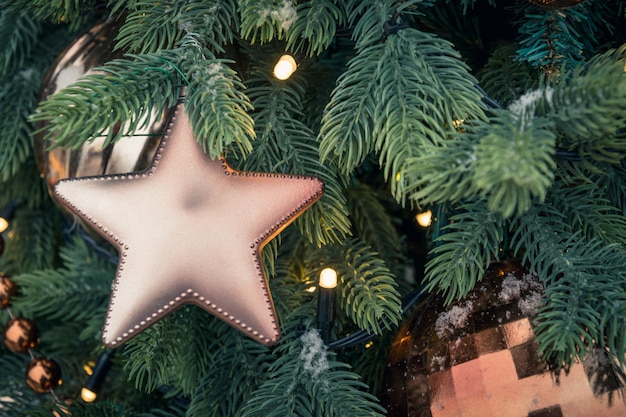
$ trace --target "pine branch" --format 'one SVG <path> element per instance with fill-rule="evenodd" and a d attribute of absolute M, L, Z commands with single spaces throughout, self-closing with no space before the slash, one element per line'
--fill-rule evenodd
<path fill-rule="evenodd" d="M 26 59 L 30 56 L 41 30 L 41 22 L 32 16 L 24 13 L 11 13 L 0 8 L 0 39 L 4 39 L 4 43 L 1 47 L 0 54 L 3 58 L 0 64 L 0 76 L 4 76 L 23 66 Z"/>
<path fill-rule="evenodd" d="M 252 44 L 258 43 L 263 44 L 275 40 L 285 39 L 286 34 L 298 19 L 298 14 L 295 3 L 291 0 L 244 0 L 239 2 L 239 10 L 241 22 L 240 34 L 243 39 L 248 41 Z"/>
<path fill-rule="evenodd" d="M 294 23 L 288 28 L 286 36 L 286 49 L 294 51 L 303 51 L 307 56 L 320 55 L 330 46 L 333 41 L 338 26 L 345 24 L 346 16 L 342 6 L 342 2 L 335 0 L 321 0 L 317 1 L 301 2 L 296 5 L 297 17 Z"/>
<path fill-rule="evenodd" d="M 375 397 L 363 391 L 365 387 L 357 375 L 348 370 L 350 366 L 334 360 L 334 354 L 327 352 L 321 340 L 315 331 L 309 331 L 301 337 L 283 345 L 279 350 L 280 356 L 269 368 L 269 379 L 262 384 L 249 401 L 245 403 L 240 414 L 241 417 L 285 417 L 298 416 L 302 417 L 323 415 L 328 417 L 381 416 L 385 412 L 376 402 Z"/>
<path fill-rule="evenodd" d="M 356 42 L 357 50 L 370 47 L 376 44 L 382 39 L 384 32 L 383 33 L 384 24 L 391 18 L 393 11 L 393 3 L 389 0 L 351 0 L 347 3 L 348 17 L 348 23 L 353 29 L 353 38 Z"/>
<path fill-rule="evenodd" d="M 398 233 L 388 210 L 381 202 L 380 197 L 374 190 L 362 183 L 355 181 L 346 189 L 347 203 L 349 209 L 355 236 L 361 239 L 371 246 L 373 251 L 378 253 L 390 268 L 401 267 L 406 264 L 403 254 L 402 239 Z"/>
<path fill-rule="evenodd" d="M 520 97 L 524 93 L 536 89 L 538 85 L 538 73 L 531 68 L 528 64 L 514 59 L 517 48 L 517 44 L 507 44 L 495 50 L 484 67 L 476 74 L 478 81 L 492 99 L 500 103 L 505 107 L 512 102 Z"/>
<path fill-rule="evenodd" d="M 435 239 L 433 248 L 429 253 L 430 258 L 425 267 L 425 280 L 429 291 L 439 291 L 445 293 L 445 303 L 447 304 L 466 295 L 482 277 L 486 268 L 492 260 L 499 260 L 500 246 L 505 236 L 504 223 L 501 216 L 490 211 L 484 201 L 479 201 L 474 203 L 464 203 L 462 212 L 450 216 L 449 223 L 444 227 L 440 236 Z"/>
<path fill-rule="evenodd" d="M 3 110 L 0 116 L 0 181 L 5 182 L 19 171 L 21 166 L 32 154 L 31 126 L 27 120 L 37 103 L 41 74 L 34 68 L 24 68 L 12 74 L 0 78 L 0 106 Z"/>
<path fill-rule="evenodd" d="M 573 7 L 567 9 L 555 10 L 529 5 L 519 6 L 519 10 L 524 14 L 521 18 L 521 25 L 518 29 L 520 35 L 517 40 L 520 46 L 518 53 L 518 59 L 527 62 L 543 71 L 550 76 L 558 77 L 563 67 L 573 67 L 579 64 L 584 58 L 584 44 L 581 40 L 581 34 L 577 27 L 580 20 L 587 19 L 583 6 Z"/>
<path fill-rule="evenodd" d="M 175 73 L 168 55 L 164 53 L 160 55 L 141 55 L 129 56 L 133 59 L 119 59 L 108 62 L 104 66 L 94 69 L 97 73 L 85 76 L 41 102 L 30 120 L 43 123 L 44 127 L 40 129 L 55 146 L 78 148 L 88 141 L 98 136 L 107 136 L 103 146 L 113 143 L 125 135 L 131 135 L 137 128 L 148 124 L 153 111 L 157 114 L 174 105 L 178 98 Z M 121 126 L 118 130 L 112 126 Z"/>
<path fill-rule="evenodd" d="M 29 12 L 39 19 L 48 20 L 54 23 L 61 23 L 70 22 L 79 19 L 86 13 L 95 9 L 96 0 L 0 0 L 0 9 L 4 9 L 14 13 L 20 13 Z"/>
<path fill-rule="evenodd" d="M 55 267 L 57 263 L 57 251 L 59 243 L 59 231 L 60 216 L 51 206 L 43 208 L 31 209 L 24 207 L 20 207 L 11 223 L 13 237 L 9 242 L 5 256 L 10 260 L 11 268 L 17 273 L 23 273 L 42 269 Z"/>
<path fill-rule="evenodd" d="M 350 232 L 350 225 L 342 185 L 337 178 L 335 173 L 328 167 L 319 162 L 318 144 L 312 131 L 298 119 L 303 110 L 301 104 L 305 88 L 297 75 L 288 83 L 281 83 L 267 78 L 267 67 L 262 65 L 251 72 L 251 77 L 248 81 L 248 93 L 255 111 L 253 115 L 257 139 L 254 143 L 254 150 L 242 165 L 245 170 L 317 176 L 323 181 L 325 188 L 322 198 L 301 215 L 296 222 L 303 235 L 318 246 L 343 240 Z"/>
<path fill-rule="evenodd" d="M 385 264 L 371 248 L 364 242 L 354 239 L 345 241 L 339 246 L 326 246 L 324 250 L 312 255 L 308 261 L 310 276 L 318 277 L 321 270 L 324 266 L 332 265 L 337 272 L 339 280 L 338 286 L 341 290 L 340 303 L 341 308 L 352 321 L 360 328 L 370 333 L 381 334 L 384 328 L 391 329 L 400 322 L 401 308 L 401 302 L 394 276 Z"/>
<path fill-rule="evenodd" d="M 200 48 L 193 39 L 189 39 L 189 43 L 183 47 L 183 58 L 180 62 L 181 67 L 189 76 L 188 96 L 186 106 L 196 138 L 201 144 L 205 152 L 215 159 L 222 157 L 229 148 L 236 147 L 240 154 L 247 155 L 252 149 L 251 140 L 255 137 L 253 121 L 248 112 L 252 107 L 247 96 L 243 92 L 244 86 L 234 71 L 227 66 L 225 61 L 215 59 L 208 50 Z"/>
<path fill-rule="evenodd" d="M 122 1 L 114 5 L 114 12 L 128 6 L 129 11 L 124 24 L 116 38 L 117 40 L 116 48 L 132 53 L 153 53 L 163 49 L 171 49 L 180 42 L 185 35 L 190 35 L 202 40 L 203 46 L 211 48 L 214 52 L 221 51 L 223 45 L 233 40 L 233 26 L 236 30 L 236 5 L 229 1 L 210 1 L 198 0 L 176 1 L 171 0 L 158 2 L 148 1 L 135 1 L 127 6 Z"/>
<path fill-rule="evenodd" d="M 274 360 L 269 349 L 236 332 L 226 328 L 210 345 L 211 361 L 204 376 L 197 386 L 186 414 L 187 417 L 218 416 L 224 417 L 237 415 L 238 411 L 262 382 L 266 380 L 269 363 Z"/>
<path fill-rule="evenodd" d="M 80 322 L 88 320 L 96 315 L 103 318 L 110 293 L 110 288 L 114 273 L 114 268 L 112 264 L 98 257 L 80 237 L 75 237 L 68 245 L 61 248 L 60 255 L 63 264 L 63 268 L 38 270 L 21 274 L 15 277 L 16 284 L 20 286 L 20 296 L 15 303 L 15 310 L 32 317 L 40 317 L 52 320 L 56 319 L 71 320 Z M 70 296 L 74 302 L 66 302 Z M 46 293 L 46 297 L 39 296 Z"/>
<path fill-rule="evenodd" d="M 322 121 L 320 150 L 322 161 L 336 159 L 344 174 L 349 174 L 360 164 L 371 151 L 376 151 L 384 168 L 385 179 L 391 179 L 392 194 L 399 201 L 404 201 L 411 179 L 406 177 L 403 168 L 408 158 L 429 152 L 429 148 L 446 140 L 454 123 L 461 119 L 480 119 L 484 117 L 478 90 L 474 88 L 475 81 L 450 44 L 431 35 L 412 29 L 405 29 L 388 38 L 386 42 L 362 49 L 351 61 L 348 69 L 339 79 Z"/>
<path fill-rule="evenodd" d="M 621 163 L 616 165 L 612 165 L 605 167 L 605 171 L 606 175 L 600 177 L 599 181 L 604 187 L 606 191 L 606 196 L 612 204 L 616 206 L 622 213 L 622 215 L 626 216 L 626 159 L 622 159 Z"/>
<path fill-rule="evenodd" d="M 568 185 L 561 181 L 557 181 L 550 191 L 548 202 L 567 216 L 572 230 L 579 230 L 589 241 L 595 238 L 610 243 L 626 244 L 626 217 L 603 196 L 603 190 L 594 182 L 590 182 Z"/>
<path fill-rule="evenodd" d="M 626 149 L 623 127 L 626 123 L 626 84 L 623 61 L 626 57 L 626 45 L 595 57 L 571 72 L 563 74 L 562 81 L 546 90 L 548 94 L 538 100 L 537 107 L 537 115 L 549 119 L 561 136 L 562 146 L 570 150 L 576 150 L 582 158 L 611 163 L 617 163 L 621 160 Z"/>
<path fill-rule="evenodd" d="M 507 111 L 498 111 L 489 123 L 477 123 L 475 127 L 467 127 L 478 141 L 475 151 L 476 160 L 472 177 L 472 189 L 482 196 L 487 196 L 489 210 L 500 212 L 506 218 L 516 214 L 521 214 L 530 208 L 532 199 L 536 197 L 541 201 L 545 199 L 548 189 L 551 185 L 554 177 L 553 171 L 556 166 L 553 156 L 555 152 L 555 135 L 549 130 L 549 126 L 537 120 L 530 119 L 524 111 L 517 115 Z"/>

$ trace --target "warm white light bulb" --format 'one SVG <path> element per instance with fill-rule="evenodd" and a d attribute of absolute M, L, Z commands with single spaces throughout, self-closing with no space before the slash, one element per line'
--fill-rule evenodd
<path fill-rule="evenodd" d="M 277 79 L 282 80 L 286 80 L 296 71 L 297 67 L 295 60 L 292 56 L 288 55 L 282 55 L 274 68 L 274 75 Z"/>
<path fill-rule="evenodd" d="M 97 398 L 97 394 L 85 387 L 83 387 L 81 391 L 81 397 L 84 401 L 89 403 L 93 402 Z"/>
<path fill-rule="evenodd" d="M 335 288 L 337 285 L 337 273 L 334 269 L 330 268 L 326 268 L 321 271 L 320 276 L 319 283 L 320 287 L 327 288 Z"/>
<path fill-rule="evenodd" d="M 7 220 L 5 218 L 1 217 L 0 218 L 0 233 L 3 233 L 8 228 L 9 224 Z"/>
<path fill-rule="evenodd" d="M 427 211 L 417 214 L 415 218 L 418 224 L 423 227 L 427 227 L 431 225 L 432 221 L 432 214 L 431 210 L 427 210 Z"/>

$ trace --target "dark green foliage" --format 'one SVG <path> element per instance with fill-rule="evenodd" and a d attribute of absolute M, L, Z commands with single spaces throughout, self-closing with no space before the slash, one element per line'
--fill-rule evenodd
<path fill-rule="evenodd" d="M 429 250 L 425 284 L 448 301 L 462 297 L 474 287 L 491 261 L 513 256 L 521 259 L 545 286 L 543 305 L 535 319 L 538 346 L 545 357 L 566 367 L 588 352 L 603 351 L 617 367 L 624 366 L 626 195 L 625 142 L 624 1 L 587 0 L 574 7 L 552 11 L 523 2 L 467 0 L 328 0 L 154 1 L 0 0 L 0 111 L 0 209 L 17 202 L 0 268 L 13 276 L 21 291 L 13 301 L 13 312 L 34 319 L 42 331 L 41 353 L 54 355 L 63 368 L 65 382 L 57 393 L 76 399 L 85 376 L 80 366 L 101 351 L 100 332 L 117 260 L 110 247 L 84 234 L 64 235 L 70 221 L 52 201 L 35 161 L 35 152 L 44 153 L 42 139 L 77 149 L 100 135 L 110 144 L 152 121 L 177 103 L 182 92 L 197 140 L 212 158 L 225 157 L 236 169 L 318 176 L 325 184 L 324 196 L 263 249 L 263 260 L 283 336 L 277 347 L 263 347 L 198 307 L 184 307 L 134 337 L 115 356 L 100 403 L 88 405 L 76 400 L 70 411 L 73 416 L 317 416 L 379 416 L 385 414 L 375 398 L 389 345 L 402 318 L 400 292 L 415 284 L 400 281 L 408 260 L 417 257 L 405 249 Z M 116 47 L 129 54 L 107 64 L 39 104 L 40 82 L 53 59 L 84 27 L 113 15 L 121 25 Z M 54 406 L 51 396 L 37 396 L 23 387 L 23 369 L 28 356 L 12 354 L 0 345 L 0 401 L 7 416 L 49 416 Z M 358 331 L 378 334 L 369 348 L 362 344 L 330 353 L 315 332 L 319 272 L 328 265 L 339 272 L 333 340 Z M 437 212 L 427 248 L 402 229 L 413 208 Z M 279 81 L 270 76 L 275 61 L 286 51 L 297 53 L 298 69 L 289 80 Z M 9 316 L 0 310 L 1 323 Z"/>
<path fill-rule="evenodd" d="M 363 391 L 364 385 L 356 374 L 350 371 L 348 365 L 334 360 L 334 353 L 327 352 L 317 332 L 309 331 L 299 338 L 281 346 L 279 350 L 281 355 L 268 369 L 268 380 L 261 385 L 252 399 L 246 403 L 241 412 L 241 417 L 252 417 L 319 416 L 323 415 L 329 417 L 376 416 L 383 415 L 384 411 L 375 401 L 375 397 Z"/>
<path fill-rule="evenodd" d="M 425 278 L 431 291 L 440 291 L 445 293 L 446 303 L 462 298 L 480 281 L 486 268 L 491 261 L 499 260 L 500 254 L 500 246 L 504 239 L 505 231 L 504 224 L 501 216 L 488 210 L 484 200 L 474 203 L 465 203 L 462 212 L 450 216 L 448 225 L 443 228 L 442 233 L 434 242 L 434 247 L 431 252 L 432 257 L 426 265 Z"/>
<path fill-rule="evenodd" d="M 485 65 L 476 75 L 477 79 L 488 95 L 502 106 L 505 107 L 527 92 L 537 87 L 539 72 L 526 63 L 514 59 L 517 51 L 517 45 L 513 44 L 506 44 L 495 50 Z"/>

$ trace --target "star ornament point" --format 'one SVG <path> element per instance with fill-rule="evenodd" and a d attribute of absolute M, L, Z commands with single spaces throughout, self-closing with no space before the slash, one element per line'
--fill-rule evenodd
<path fill-rule="evenodd" d="M 238 171 L 231 168 L 225 160 L 212 160 L 196 141 L 187 115 L 181 102 L 176 108 L 165 131 L 151 166 L 141 172 L 59 180 L 54 189 L 56 198 L 117 248 L 119 260 L 102 336 L 104 344 L 110 347 L 117 347 L 184 304 L 196 304 L 264 345 L 273 345 L 280 339 L 280 328 L 262 264 L 262 248 L 274 237 L 321 197 L 325 187 L 319 178 L 307 176 Z"/>

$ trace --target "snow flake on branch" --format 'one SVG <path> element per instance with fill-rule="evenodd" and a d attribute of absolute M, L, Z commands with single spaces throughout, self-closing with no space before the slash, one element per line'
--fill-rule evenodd
<path fill-rule="evenodd" d="M 275 8 L 267 9 L 262 12 L 262 16 L 265 18 L 270 17 L 279 22 L 282 29 L 286 31 L 294 24 L 297 19 L 297 11 L 292 1 L 288 0 L 283 0 L 282 4 Z"/>
<path fill-rule="evenodd" d="M 309 330 L 300 337 L 302 344 L 302 349 L 298 358 L 303 362 L 303 370 L 311 374 L 311 378 L 316 378 L 323 372 L 329 370 L 329 364 L 327 358 L 327 348 L 320 336 L 318 330 Z"/>

